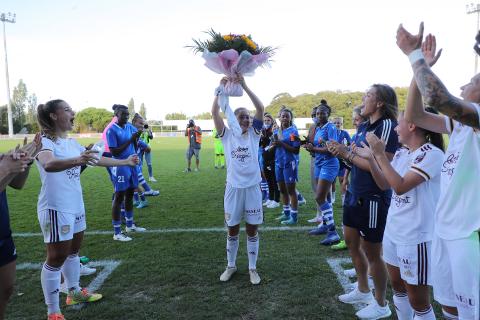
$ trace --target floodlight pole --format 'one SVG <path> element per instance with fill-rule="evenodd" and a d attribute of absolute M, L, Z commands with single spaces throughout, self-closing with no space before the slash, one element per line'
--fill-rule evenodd
<path fill-rule="evenodd" d="M 477 13 L 477 25 L 476 32 L 477 34 L 480 29 L 480 5 L 479 3 L 475 4 L 473 3 L 471 3 L 467 5 L 466 4 L 467 14 L 470 14 Z M 478 66 L 478 55 L 479 54 L 475 53 L 475 67 L 474 72 L 475 76 L 477 74 Z"/>
<path fill-rule="evenodd" d="M 8 123 L 8 127 L 9 137 L 13 137 L 14 132 L 13 131 L 13 122 L 12 109 L 10 97 L 9 79 L 8 64 L 7 53 L 6 34 L 5 27 L 5 23 L 16 23 L 16 14 L 11 15 L 10 11 L 8 14 L 2 13 L 0 15 L 0 19 L 3 23 L 3 34 L 4 42 L 5 64 L 6 77 L 7 97 L 7 105 Z"/>

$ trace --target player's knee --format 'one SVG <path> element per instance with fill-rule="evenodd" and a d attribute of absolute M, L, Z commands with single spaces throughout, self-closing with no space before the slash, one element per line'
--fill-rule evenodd
<path fill-rule="evenodd" d="M 2 285 L 0 288 L 0 303 L 4 302 L 4 303 L 8 302 L 9 299 L 12 295 L 14 291 L 14 287 L 13 282 L 12 284 Z"/>

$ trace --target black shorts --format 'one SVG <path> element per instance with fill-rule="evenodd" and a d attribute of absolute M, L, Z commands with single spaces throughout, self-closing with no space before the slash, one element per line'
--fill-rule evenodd
<path fill-rule="evenodd" d="M 0 241 L 0 267 L 1 267 L 10 263 L 16 260 L 17 256 L 15 246 L 12 237 L 11 237 L 1 240 Z"/>
<path fill-rule="evenodd" d="M 390 203 L 390 198 L 388 198 L 377 196 L 356 196 L 347 191 L 345 198 L 343 209 L 343 224 L 346 226 L 357 229 L 361 237 L 366 241 L 374 243 L 381 243 L 383 239 L 387 216 Z"/>

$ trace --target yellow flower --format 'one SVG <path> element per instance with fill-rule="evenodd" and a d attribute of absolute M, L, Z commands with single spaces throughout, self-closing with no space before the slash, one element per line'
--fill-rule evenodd
<path fill-rule="evenodd" d="M 223 38 L 225 41 L 231 41 L 232 40 L 232 36 L 230 35 L 224 35 Z"/>

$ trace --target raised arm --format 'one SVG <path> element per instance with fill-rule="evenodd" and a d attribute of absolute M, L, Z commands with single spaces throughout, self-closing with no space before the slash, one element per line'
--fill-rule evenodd
<path fill-rule="evenodd" d="M 218 134 L 222 134 L 223 131 L 225 127 L 224 121 L 220 115 L 220 107 L 218 103 L 219 95 L 222 92 L 215 92 L 215 97 L 213 102 L 211 111 L 214 124 Z M 227 80 L 223 77 L 221 81 L 220 80 L 220 85 L 225 85 Z"/>
<path fill-rule="evenodd" d="M 251 100 L 256 110 L 254 117 L 256 119 L 263 122 L 264 109 L 264 105 L 263 104 L 260 100 L 251 90 L 247 85 L 245 81 L 243 76 L 239 75 L 238 76 L 238 77 L 240 84 Z"/>
<path fill-rule="evenodd" d="M 452 95 L 447 89 L 440 79 L 432 72 L 421 51 L 421 47 L 423 36 L 423 22 L 421 22 L 418 35 L 413 36 L 400 25 L 397 31 L 397 44 L 402 51 L 410 57 L 415 79 L 419 89 L 427 104 L 440 112 L 461 123 L 476 129 L 480 129 L 479 116 L 475 108 L 472 103 L 458 98 Z M 480 79 L 476 75 L 467 86 L 477 86 Z"/>

